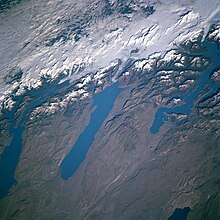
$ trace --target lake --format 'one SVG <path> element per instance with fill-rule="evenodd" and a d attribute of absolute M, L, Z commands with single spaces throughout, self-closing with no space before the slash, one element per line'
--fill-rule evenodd
<path fill-rule="evenodd" d="M 91 118 L 89 123 L 76 141 L 71 150 L 63 160 L 61 164 L 61 177 L 65 180 L 69 179 L 77 170 L 86 157 L 86 155 L 88 151 L 92 144 L 96 134 L 99 130 L 106 118 L 110 112 L 114 104 L 116 98 L 123 89 L 119 88 L 118 87 L 116 83 L 114 83 L 103 91 L 101 93 L 94 95 L 94 100 L 93 104 L 91 108 L 96 107 L 96 108 L 91 114 Z"/>
<path fill-rule="evenodd" d="M 16 104 L 11 111 L 5 111 L 3 116 L 0 119 L 0 120 L 7 119 L 9 120 L 9 130 L 12 137 L 9 146 L 6 147 L 3 152 L 0 156 L 0 198 L 5 197 L 8 193 L 10 188 L 17 183 L 15 177 L 14 178 L 16 168 L 19 161 L 20 156 L 22 149 L 23 144 L 22 139 L 23 132 L 25 131 L 25 126 L 29 118 L 30 114 L 36 107 L 40 106 L 47 101 L 48 98 L 55 95 L 58 89 L 66 88 L 68 85 L 68 81 L 62 84 L 58 84 L 58 82 L 54 82 L 50 84 L 46 83 L 44 86 L 39 89 L 33 89 L 25 94 L 25 96 L 16 97 Z M 19 109 L 20 104 L 23 103 L 26 97 L 32 98 L 30 102 L 22 113 L 20 118 L 17 122 L 15 119 L 15 114 Z"/>
<path fill-rule="evenodd" d="M 190 90 L 186 93 L 178 96 L 183 100 L 184 104 L 183 105 L 171 108 L 164 107 L 160 107 L 157 111 L 154 118 L 154 121 L 150 129 L 150 130 L 152 134 L 156 134 L 164 123 L 164 122 L 169 120 L 167 116 L 166 117 L 166 113 L 181 113 L 186 115 L 189 116 L 192 108 L 196 99 L 203 90 L 205 86 L 205 85 L 209 85 L 209 87 L 213 90 L 201 99 L 204 100 L 209 97 L 216 93 L 216 92 L 219 88 L 219 85 L 215 83 L 210 80 L 210 76 L 215 69 L 219 66 L 220 62 L 220 57 L 218 48 L 216 44 L 211 43 L 204 41 L 204 45 L 207 49 L 207 51 L 204 51 L 202 55 L 207 58 L 211 58 L 212 62 L 211 66 L 201 73 L 201 75 L 199 79 L 199 84 L 194 88 Z M 177 70 L 179 69 L 175 69 L 173 70 Z M 183 120 L 186 121 L 186 119 Z"/>
<path fill-rule="evenodd" d="M 186 220 L 188 215 L 190 211 L 190 208 L 188 207 L 186 207 L 182 209 L 180 208 L 176 208 L 174 212 L 168 219 L 169 220 Z"/>

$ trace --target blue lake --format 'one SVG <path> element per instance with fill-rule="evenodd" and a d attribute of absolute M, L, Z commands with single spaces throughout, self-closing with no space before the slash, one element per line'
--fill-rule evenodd
<path fill-rule="evenodd" d="M 69 178 L 76 172 L 80 165 L 82 163 L 86 156 L 87 152 L 92 144 L 95 136 L 98 131 L 106 118 L 110 112 L 114 104 L 116 98 L 122 90 L 120 87 L 119 89 L 116 83 L 110 86 L 100 93 L 95 95 L 93 104 L 91 108 L 95 107 L 96 105 L 96 109 L 92 112 L 90 121 L 86 128 L 84 130 L 76 141 L 68 155 L 65 157 L 61 164 L 61 176 L 65 181 Z"/>
<path fill-rule="evenodd" d="M 29 91 L 23 96 L 16 98 L 16 104 L 12 111 L 5 111 L 3 116 L 0 117 L 0 120 L 9 119 L 9 129 L 12 136 L 10 144 L 5 148 L 3 152 L 0 156 L 0 198 L 4 197 L 8 194 L 11 187 L 17 183 L 15 177 L 15 173 L 22 149 L 23 144 L 22 137 L 23 133 L 25 130 L 26 124 L 30 114 L 36 107 L 40 106 L 44 103 L 51 97 L 56 96 L 59 89 L 59 95 L 61 96 L 65 94 L 72 89 L 68 81 L 63 82 L 65 83 L 59 84 L 56 82 L 47 84 L 38 90 L 32 89 L 34 90 Z M 111 86 L 99 94 L 94 96 L 94 102 L 93 106 L 97 106 L 96 110 L 92 113 L 92 117 L 90 122 L 90 126 L 85 130 L 86 139 L 82 141 L 88 145 L 87 139 L 91 143 L 94 136 L 96 132 L 99 128 L 104 120 L 107 116 L 113 105 L 115 99 L 122 89 L 117 88 L 116 84 Z M 66 168 L 66 162 L 68 162 L 71 157 L 71 152 L 64 160 L 62 165 L 64 178 L 68 175 L 75 166 L 85 158 L 81 157 L 86 154 L 86 148 L 82 148 L 81 154 L 77 155 L 77 161 L 69 164 L 70 166 L 73 165 L 72 169 L 70 168 Z M 27 106 L 24 111 L 23 110 L 19 120 L 15 120 L 15 114 L 19 109 L 20 105 L 24 102 L 25 97 L 31 98 L 31 102 Z"/>
<path fill-rule="evenodd" d="M 7 119 L 9 120 L 10 131 L 12 138 L 10 143 L 0 156 L 0 198 L 6 196 L 12 186 L 16 184 L 16 181 L 14 176 L 17 164 L 19 160 L 22 148 L 22 136 L 25 129 L 26 123 L 32 110 L 46 102 L 48 98 L 55 96 L 60 88 L 59 95 L 62 96 L 72 89 L 67 81 L 59 85 L 58 82 L 50 83 L 45 83 L 45 86 L 37 90 L 28 91 L 25 95 L 31 99 L 31 101 L 28 105 L 25 110 L 23 110 L 20 119 L 15 121 L 15 114 L 19 108 L 20 104 L 24 102 L 25 96 L 17 97 L 16 100 L 16 105 L 11 112 L 5 111 L 0 120 Z M 118 88 L 117 84 L 113 84 L 102 92 L 94 96 L 94 100 L 93 107 L 96 106 L 95 110 L 91 115 L 91 119 L 88 125 L 79 137 L 69 154 L 64 159 L 61 165 L 61 175 L 63 179 L 67 179 L 74 174 L 84 159 L 89 148 L 92 144 L 94 137 L 111 110 L 113 106 L 115 99 L 122 89 Z M 184 105 L 173 108 L 164 108 L 166 107 L 159 108 L 155 115 L 154 121 L 150 131 L 153 133 L 157 133 L 165 121 L 168 119 L 164 113 L 183 113 L 189 115 L 193 106 L 195 100 L 201 92 L 205 85 L 208 84 L 212 90 L 212 91 L 201 99 L 205 100 L 219 89 L 219 85 L 212 82 L 209 77 L 212 72 L 220 63 L 220 58 L 219 51 L 216 45 L 205 43 L 208 49 L 203 55 L 212 59 L 212 65 L 208 70 L 204 71 L 200 79 L 199 85 L 191 91 L 181 96 L 185 103 Z"/>
<path fill-rule="evenodd" d="M 25 129 L 25 126 L 31 112 L 37 107 L 42 105 L 49 97 L 54 95 L 58 88 L 66 87 L 67 83 L 60 84 L 56 83 L 48 84 L 44 86 L 38 90 L 27 91 L 26 97 L 30 97 L 32 101 L 29 104 L 22 113 L 21 117 L 17 122 L 15 119 L 15 114 L 19 108 L 20 104 L 24 102 L 25 96 L 17 97 L 16 104 L 11 112 L 5 111 L 3 116 L 0 119 L 0 120 L 7 119 L 9 120 L 9 130 L 12 136 L 10 144 L 5 148 L 3 152 L 0 156 L 0 198 L 4 197 L 8 194 L 9 190 L 12 186 L 16 184 L 16 180 L 14 176 L 15 172 L 20 156 L 22 148 L 23 143 L 22 142 L 22 135 Z"/>
<path fill-rule="evenodd" d="M 202 98 L 202 100 L 204 100 L 210 96 L 212 96 L 219 89 L 219 85 L 215 83 L 213 83 L 210 79 L 210 75 L 220 64 L 220 57 L 219 50 L 216 44 L 205 42 L 204 41 L 204 46 L 208 49 L 202 54 L 207 58 L 211 58 L 212 63 L 210 67 L 201 73 L 201 75 L 199 79 L 199 84 L 193 89 L 189 91 L 185 94 L 183 94 L 179 96 L 184 102 L 184 104 L 180 106 L 174 107 L 172 108 L 162 107 L 158 109 L 155 115 L 154 121 L 150 129 L 150 130 L 152 134 L 156 134 L 164 123 L 164 122 L 169 120 L 167 116 L 166 117 L 166 113 L 179 113 L 186 114 L 188 117 L 190 113 L 196 99 L 202 91 L 204 89 L 205 85 L 208 85 L 212 90 L 211 92 Z M 187 120 L 185 118 L 183 122 Z"/>
<path fill-rule="evenodd" d="M 178 208 L 176 208 L 174 212 L 168 219 L 169 220 L 186 220 L 189 213 L 191 209 L 188 207 L 186 207 L 182 209 Z"/>

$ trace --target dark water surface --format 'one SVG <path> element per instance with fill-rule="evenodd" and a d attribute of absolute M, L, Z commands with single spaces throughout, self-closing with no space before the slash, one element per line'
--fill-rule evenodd
<path fill-rule="evenodd" d="M 174 212 L 168 219 L 169 220 L 186 220 L 188 215 L 190 211 L 190 208 L 188 207 L 186 207 L 182 209 L 180 208 L 176 208 Z"/>
<path fill-rule="evenodd" d="M 12 136 L 10 144 L 5 148 L 3 152 L 0 156 L 0 198 L 4 197 L 8 194 L 11 187 L 17 183 L 15 177 L 15 172 L 20 156 L 22 149 L 23 143 L 22 136 L 24 131 L 31 112 L 37 107 L 40 106 L 47 101 L 50 97 L 54 97 L 58 93 L 61 97 L 73 88 L 70 86 L 68 81 L 63 82 L 65 83 L 60 84 L 57 82 L 50 83 L 46 83 L 42 88 L 29 91 L 24 96 L 16 97 L 16 104 L 12 111 L 5 111 L 3 116 L 0 117 L 0 120 L 9 119 L 9 131 Z M 102 92 L 94 97 L 94 102 L 93 106 L 97 106 L 96 110 L 92 114 L 91 120 L 89 124 L 77 142 L 82 148 L 77 147 L 69 153 L 62 163 L 62 176 L 64 179 L 70 177 L 75 171 L 85 157 L 87 151 L 90 146 L 95 135 L 98 130 L 110 111 L 114 103 L 115 99 L 122 89 L 119 89 L 116 84 L 114 84 Z M 29 97 L 31 101 L 28 104 L 25 110 L 21 110 L 21 115 L 19 119 L 15 119 L 15 115 L 19 109 L 22 103 L 24 103 L 26 97 Z"/>
<path fill-rule="evenodd" d="M 6 196 L 10 189 L 16 182 L 14 175 L 22 148 L 22 135 L 25 129 L 26 123 L 32 110 L 37 107 L 42 105 L 47 99 L 56 95 L 59 88 L 62 92 L 58 95 L 66 94 L 70 88 L 67 82 L 61 84 L 56 83 L 47 83 L 41 89 L 29 91 L 24 96 L 16 97 L 16 105 L 11 112 L 6 111 L 0 120 L 9 119 L 10 133 L 12 137 L 11 141 L 0 156 L 0 198 Z M 117 87 L 117 84 L 113 84 L 102 92 L 94 96 L 94 101 L 93 106 L 97 106 L 95 110 L 91 115 L 91 119 L 88 125 L 79 137 L 69 154 L 64 159 L 61 164 L 61 175 L 63 179 L 67 179 L 74 174 L 86 156 L 88 150 L 92 144 L 94 137 L 111 110 L 117 95 L 123 90 Z M 213 71 L 220 63 L 220 58 L 219 51 L 216 45 L 207 42 L 203 44 L 209 49 L 202 54 L 207 58 L 211 58 L 212 62 L 211 66 L 206 70 L 202 74 L 198 85 L 186 94 L 179 97 L 185 101 L 183 105 L 172 108 L 160 107 L 155 115 L 154 121 L 150 131 L 154 134 L 158 132 L 164 121 L 168 120 L 166 113 L 182 113 L 189 116 L 195 100 L 202 91 L 206 84 L 213 90 L 201 99 L 204 100 L 213 95 L 219 88 L 219 84 L 213 83 L 210 79 L 210 75 Z M 19 119 L 15 120 L 15 113 L 19 110 L 20 106 L 25 100 L 26 97 L 30 97 L 30 101 L 25 109 L 21 111 L 21 115 Z"/>
<path fill-rule="evenodd" d="M 210 58 L 212 62 L 210 67 L 209 67 L 201 73 L 201 75 L 199 79 L 199 84 L 193 89 L 189 91 L 185 94 L 178 96 L 183 99 L 184 103 L 183 105 L 171 108 L 163 107 L 159 108 L 156 113 L 155 116 L 154 121 L 150 129 L 151 133 L 156 134 L 164 123 L 164 122 L 169 120 L 167 116 L 166 117 L 166 113 L 181 113 L 186 115 L 189 116 L 191 112 L 194 102 L 199 95 L 203 90 L 205 87 L 205 85 L 207 85 L 212 89 L 211 93 L 207 94 L 203 99 L 203 100 L 211 96 L 219 89 L 219 85 L 215 83 L 210 80 L 210 76 L 215 69 L 220 65 L 220 52 L 216 44 L 212 43 L 204 42 L 204 47 L 208 48 L 207 49 L 202 55 L 207 58 Z M 186 121 L 187 119 L 183 120 Z"/>
<path fill-rule="evenodd" d="M 20 156 L 22 148 L 23 143 L 22 142 L 22 135 L 25 129 L 26 123 L 29 118 L 31 112 L 37 107 L 42 105 L 49 98 L 54 95 L 58 88 L 67 87 L 67 81 L 66 83 L 60 84 L 56 83 L 48 84 L 44 86 L 38 90 L 34 89 L 32 91 L 28 91 L 24 96 L 16 97 L 16 104 L 11 112 L 5 111 L 3 116 L 0 119 L 0 120 L 9 119 L 9 130 L 12 137 L 10 144 L 5 148 L 3 152 L 0 156 L 0 198 L 4 197 L 8 194 L 9 190 L 12 186 L 16 184 L 16 180 L 14 176 L 15 174 L 16 167 L 18 163 Z M 31 98 L 31 102 L 27 106 L 24 111 L 23 110 L 21 116 L 18 121 L 15 118 L 15 113 L 19 110 L 20 106 L 24 101 L 26 96 L 27 97 Z"/>
<path fill-rule="evenodd" d="M 114 104 L 114 102 L 116 98 L 122 90 L 121 88 L 118 88 L 116 83 L 115 83 L 100 93 L 94 96 L 94 100 L 93 105 L 92 107 L 96 106 L 95 112 L 94 110 L 91 115 L 91 119 L 89 123 L 85 129 L 81 134 L 74 145 L 72 149 L 69 153 L 64 159 L 61 164 L 61 177 L 65 180 L 66 180 L 72 176 L 76 172 L 80 165 L 82 163 L 86 156 L 87 152 L 91 146 L 95 136 L 98 131 L 106 118 L 110 112 Z"/>

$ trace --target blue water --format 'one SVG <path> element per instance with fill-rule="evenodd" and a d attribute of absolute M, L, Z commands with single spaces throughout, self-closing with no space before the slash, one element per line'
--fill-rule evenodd
<path fill-rule="evenodd" d="M 15 114 L 19 107 L 24 101 L 25 97 L 16 97 L 16 105 L 11 112 L 5 111 L 3 116 L 0 117 L 0 120 L 9 119 L 10 131 L 12 138 L 9 145 L 0 156 L 0 198 L 1 198 L 7 195 L 11 187 L 16 184 L 16 181 L 14 175 L 20 156 L 22 148 L 22 136 L 25 129 L 26 123 L 32 110 L 38 106 L 42 105 L 47 99 L 56 95 L 58 89 L 60 89 L 59 95 L 61 96 L 72 89 L 67 82 L 60 84 L 56 82 L 50 84 L 46 83 L 41 89 L 29 91 L 24 96 L 30 97 L 32 101 L 28 105 L 24 111 L 23 111 L 19 121 L 14 118 Z M 92 143 L 94 137 L 112 108 L 115 99 L 121 91 L 116 84 L 114 84 L 99 94 L 95 96 L 93 106 L 97 106 L 96 110 L 91 115 L 91 120 L 88 125 L 74 145 L 70 153 L 66 156 L 61 165 L 61 175 L 63 179 L 67 179 L 73 175 L 84 159 L 88 150 Z M 209 50 L 204 53 L 205 57 L 209 57 L 213 60 L 211 67 L 203 73 L 198 86 L 187 94 L 180 96 L 185 101 L 184 105 L 173 108 L 164 108 L 166 107 L 159 108 L 155 115 L 154 123 L 151 128 L 151 133 L 157 133 L 165 121 L 168 119 L 164 113 L 183 113 L 189 115 L 193 106 L 194 101 L 206 84 L 213 88 L 211 92 L 201 99 L 204 100 L 211 96 L 219 90 L 219 85 L 209 80 L 210 73 L 220 64 L 220 56 L 216 44 L 207 44 L 205 45 Z"/>
<path fill-rule="evenodd" d="M 80 165 L 82 163 L 86 156 L 87 152 L 92 144 L 93 141 L 95 136 L 98 131 L 111 110 L 113 106 L 115 100 L 118 95 L 122 90 L 120 87 L 119 89 L 116 83 L 106 89 L 102 92 L 94 96 L 94 101 L 92 107 L 96 106 L 95 112 L 94 110 L 91 115 L 91 119 L 88 125 L 87 126 L 76 141 L 76 142 L 69 153 L 64 159 L 61 164 L 61 176 L 65 181 L 69 178 L 76 172 Z"/>
<path fill-rule="evenodd" d="M 190 211 L 190 208 L 188 207 L 186 207 L 182 209 L 178 208 L 176 208 L 174 212 L 168 219 L 169 220 L 186 220 L 188 215 Z"/>
<path fill-rule="evenodd" d="M 25 126 L 30 114 L 34 108 L 42 105 L 49 97 L 54 95 L 56 91 L 55 87 L 56 88 L 60 87 L 61 88 L 66 86 L 66 84 L 59 85 L 57 83 L 46 85 L 41 88 L 42 89 L 37 90 L 33 89 L 34 90 L 26 92 L 26 96 L 30 97 L 32 100 L 22 113 L 19 121 L 15 121 L 15 114 L 19 108 L 20 104 L 24 101 L 25 96 L 16 97 L 16 104 L 11 112 L 5 110 L 4 116 L 0 117 L 0 120 L 7 119 L 9 120 L 9 130 L 12 136 L 10 144 L 5 148 L 3 152 L 0 156 L 0 198 L 5 197 L 8 193 L 10 188 L 17 183 L 14 176 L 17 164 L 19 160 L 22 148 L 22 135 L 25 129 Z"/>
<path fill-rule="evenodd" d="M 58 85 L 58 81 L 51 83 L 47 83 L 41 88 L 37 90 L 35 89 L 28 91 L 24 96 L 16 97 L 16 104 L 12 111 L 4 111 L 4 115 L 0 117 L 0 120 L 9 119 L 9 131 L 12 136 L 10 144 L 5 148 L 3 152 L 0 156 L 0 198 L 4 197 L 8 194 L 11 187 L 17 183 L 15 176 L 15 172 L 20 156 L 22 149 L 22 136 L 26 126 L 26 123 L 29 118 L 30 113 L 37 107 L 40 106 L 47 101 L 50 97 L 54 97 L 58 93 L 61 97 L 69 91 L 71 91 L 73 88 L 68 81 Z M 101 125 L 102 119 L 106 117 L 114 102 L 114 100 L 117 95 L 122 89 L 118 89 L 116 85 L 110 87 L 100 94 L 94 97 L 94 104 L 92 105 L 97 105 L 98 107 L 92 115 L 96 112 L 100 115 L 100 119 L 96 116 L 97 120 L 92 125 L 94 129 L 98 129 Z M 22 113 L 19 119 L 15 119 L 15 115 L 18 110 L 20 105 L 24 102 L 25 97 L 29 97 L 32 101 L 28 105 Z M 106 105 L 100 108 L 102 103 Z M 92 121 L 95 119 L 91 119 L 91 123 Z M 94 133 L 90 133 L 92 134 L 89 134 L 90 136 Z"/>
<path fill-rule="evenodd" d="M 199 83 L 195 88 L 189 91 L 185 94 L 179 95 L 179 97 L 183 99 L 184 103 L 183 105 L 171 108 L 163 107 L 159 108 L 156 113 L 154 119 L 154 121 L 150 129 L 150 130 L 152 134 L 156 134 L 164 123 L 164 122 L 169 120 L 167 116 L 166 117 L 166 113 L 180 113 L 185 114 L 188 116 L 190 115 L 194 102 L 198 96 L 203 90 L 206 84 L 207 85 L 213 90 L 211 92 L 202 98 L 202 100 L 204 100 L 209 97 L 216 93 L 219 89 L 219 84 L 213 83 L 210 79 L 210 75 L 214 70 L 218 66 L 220 65 L 220 56 L 219 52 L 218 47 L 216 44 L 212 43 L 204 42 L 204 46 L 208 49 L 202 54 L 207 58 L 211 58 L 212 62 L 211 66 L 206 70 L 202 72 Z M 185 119 L 181 122 L 183 122 L 187 121 L 187 119 Z"/>

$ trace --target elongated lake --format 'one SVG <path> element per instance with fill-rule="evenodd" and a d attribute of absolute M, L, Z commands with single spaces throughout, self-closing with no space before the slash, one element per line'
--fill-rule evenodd
<path fill-rule="evenodd" d="M 210 95 L 215 93 L 219 88 L 219 85 L 214 83 L 210 80 L 210 74 L 219 66 L 220 62 L 220 56 L 218 46 L 215 44 L 207 42 L 204 42 L 204 46 L 208 49 L 204 51 L 203 56 L 207 58 L 211 59 L 211 66 L 207 69 L 201 72 L 201 75 L 199 79 L 199 83 L 195 88 L 191 90 L 186 93 L 179 96 L 184 102 L 184 104 L 183 105 L 171 108 L 164 107 L 160 107 L 157 111 L 155 115 L 154 121 L 150 129 L 151 133 L 156 134 L 164 123 L 164 122 L 169 120 L 167 116 L 166 117 L 166 113 L 181 113 L 187 115 L 188 117 L 190 113 L 196 99 L 202 91 L 204 89 L 205 85 L 208 85 L 211 89 L 211 91 L 207 96 L 203 97 L 203 100 L 210 96 Z"/>
<path fill-rule="evenodd" d="M 68 155 L 65 157 L 61 164 L 61 175 L 64 180 L 66 180 L 72 176 L 77 170 L 86 157 L 87 152 L 91 146 L 94 138 L 104 121 L 110 112 L 114 104 L 116 98 L 122 90 L 120 87 L 119 89 L 116 83 L 110 86 L 100 93 L 94 96 L 94 101 L 92 107 L 96 106 L 96 109 L 92 112 L 90 121 L 86 128 L 84 130 L 76 141 Z"/>

